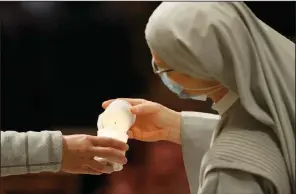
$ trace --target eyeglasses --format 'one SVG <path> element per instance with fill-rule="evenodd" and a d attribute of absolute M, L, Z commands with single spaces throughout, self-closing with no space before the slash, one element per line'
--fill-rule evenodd
<path fill-rule="evenodd" d="M 156 65 L 153 59 L 152 60 L 152 65 L 153 71 L 155 74 L 159 74 L 172 71 L 174 70 L 170 68 L 161 68 Z"/>

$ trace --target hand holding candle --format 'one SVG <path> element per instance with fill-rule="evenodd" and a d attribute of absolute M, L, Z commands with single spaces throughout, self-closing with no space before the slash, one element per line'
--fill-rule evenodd
<path fill-rule="evenodd" d="M 123 100 L 114 100 L 108 107 L 99 117 L 97 125 L 98 125 L 98 130 L 97 134 L 98 136 L 114 138 L 125 143 L 127 143 L 128 137 L 127 133 L 131 126 L 134 124 L 136 117 L 133 113 L 131 113 L 130 109 L 132 106 L 127 102 Z M 96 158 L 94 159 L 100 162 L 107 163 L 108 163 L 113 166 L 115 172 L 116 171 L 121 171 L 123 167 L 121 164 L 109 162 L 109 161 L 103 158 L 94 157 Z"/>

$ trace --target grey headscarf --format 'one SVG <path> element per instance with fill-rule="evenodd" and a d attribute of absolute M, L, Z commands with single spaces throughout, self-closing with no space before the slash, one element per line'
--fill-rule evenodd
<path fill-rule="evenodd" d="M 248 8 L 243 2 L 163 2 L 154 12 L 150 18 L 145 31 L 147 41 L 149 46 L 160 58 L 177 71 L 188 75 L 194 78 L 200 78 L 209 80 L 214 79 L 219 81 L 232 91 L 238 94 L 242 105 L 251 116 L 271 128 L 276 135 L 288 170 L 291 183 L 295 184 L 295 44 L 259 20 Z"/>

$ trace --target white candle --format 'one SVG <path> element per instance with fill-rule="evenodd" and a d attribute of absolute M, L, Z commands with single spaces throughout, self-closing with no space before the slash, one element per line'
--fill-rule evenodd
<path fill-rule="evenodd" d="M 98 127 L 98 130 L 97 135 L 99 136 L 110 137 L 121 141 L 127 143 L 128 139 L 127 131 L 128 131 L 135 121 L 136 117 L 135 115 L 130 112 L 131 105 L 127 102 L 123 100 L 115 100 L 110 104 L 104 112 L 100 115 L 97 123 Z M 97 157 L 93 158 L 100 162 L 106 163 L 112 165 L 114 169 L 114 171 L 120 171 L 124 168 L 121 164 L 115 163 L 110 162 L 105 159 Z"/>

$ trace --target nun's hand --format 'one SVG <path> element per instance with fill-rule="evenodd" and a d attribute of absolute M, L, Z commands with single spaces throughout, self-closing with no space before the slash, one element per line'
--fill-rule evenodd
<path fill-rule="evenodd" d="M 165 140 L 180 144 L 180 126 L 181 114 L 178 112 L 172 110 L 165 107 L 160 104 L 142 99 L 133 99 L 124 98 L 120 99 L 128 102 L 132 105 L 131 112 L 137 116 L 136 121 L 128 133 L 129 137 L 132 138 L 143 141 L 147 141 L 149 142 L 156 141 Z M 107 108 L 110 103 L 115 100 L 109 100 L 102 104 L 103 108 Z"/>

